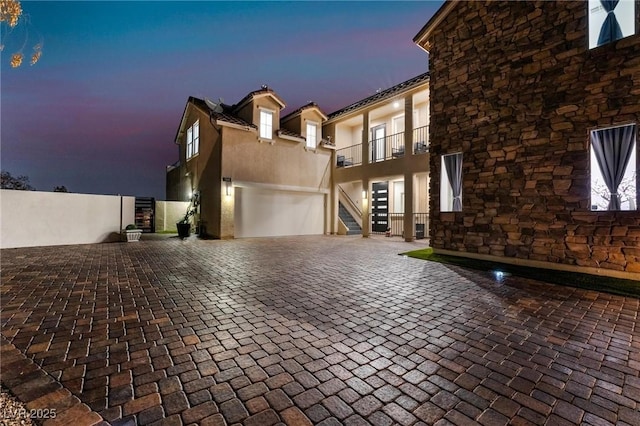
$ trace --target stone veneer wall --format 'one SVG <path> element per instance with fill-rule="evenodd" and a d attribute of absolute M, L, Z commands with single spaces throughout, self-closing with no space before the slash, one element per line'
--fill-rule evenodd
<path fill-rule="evenodd" d="M 435 29 L 429 39 L 431 82 L 431 223 L 432 247 L 439 249 L 640 273 L 640 212 L 590 212 L 590 178 L 589 129 L 629 122 L 640 124 L 640 29 L 632 36 L 592 50 L 587 49 L 587 2 L 460 2 Z M 440 184 L 441 154 L 463 152 L 463 212 L 440 213 Z M 640 23 L 640 2 L 636 1 L 637 19 Z"/>

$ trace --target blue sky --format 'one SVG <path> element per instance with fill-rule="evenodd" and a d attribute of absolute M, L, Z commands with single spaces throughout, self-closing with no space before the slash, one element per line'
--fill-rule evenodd
<path fill-rule="evenodd" d="M 42 38 L 44 45 L 42 57 L 33 67 L 27 63 L 15 69 L 9 67 L 9 56 L 25 39 L 19 31 L 10 34 L 1 62 L 1 168 L 15 175 L 27 175 L 38 190 L 49 191 L 61 184 L 75 192 L 153 196 L 164 200 L 165 167 L 177 160 L 177 147 L 172 143 L 188 96 L 222 98 L 230 105 L 266 83 L 278 93 L 290 111 L 312 100 L 328 113 L 426 71 L 428 57 L 411 40 L 441 5 L 442 1 L 404 2 L 140 2 L 21 2 L 30 24 L 25 56 L 30 56 L 32 44 Z"/>

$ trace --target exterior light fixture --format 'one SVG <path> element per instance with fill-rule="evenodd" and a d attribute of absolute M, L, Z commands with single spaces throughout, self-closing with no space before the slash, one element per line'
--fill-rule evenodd
<path fill-rule="evenodd" d="M 225 182 L 225 190 L 226 196 L 231 196 L 231 187 L 232 181 L 231 177 L 223 177 L 223 182 Z"/>
<path fill-rule="evenodd" d="M 367 192 L 368 191 L 364 190 L 362 192 L 362 197 L 365 201 L 367 198 Z"/>
<path fill-rule="evenodd" d="M 393 107 L 395 108 L 399 108 L 400 105 L 398 101 L 394 101 L 396 102 L 393 102 Z"/>

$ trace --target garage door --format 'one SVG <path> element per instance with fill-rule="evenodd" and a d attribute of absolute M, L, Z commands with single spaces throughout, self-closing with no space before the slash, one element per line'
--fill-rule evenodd
<path fill-rule="evenodd" d="M 318 194 L 284 191 L 267 190 L 259 188 L 235 187 L 234 235 L 236 238 L 251 237 L 298 235 L 311 235 L 324 234 L 324 194 Z"/>

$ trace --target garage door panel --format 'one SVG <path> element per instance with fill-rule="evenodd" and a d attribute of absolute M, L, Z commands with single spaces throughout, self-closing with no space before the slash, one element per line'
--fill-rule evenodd
<path fill-rule="evenodd" d="M 235 189 L 235 207 L 234 212 L 235 230 L 234 234 L 236 238 L 250 237 L 297 235 L 311 235 L 324 234 L 324 195 L 296 192 L 278 191 L 243 187 Z"/>

